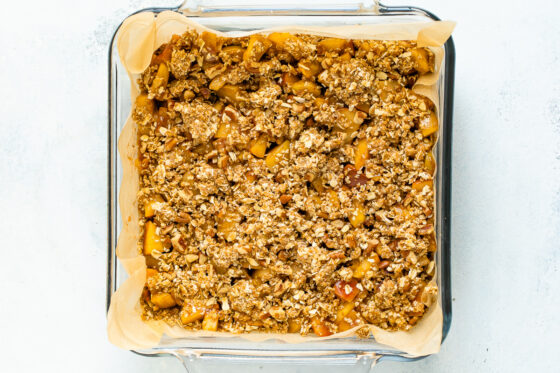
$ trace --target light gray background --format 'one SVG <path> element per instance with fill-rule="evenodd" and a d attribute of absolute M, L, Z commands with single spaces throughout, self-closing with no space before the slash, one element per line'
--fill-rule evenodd
<path fill-rule="evenodd" d="M 0 352 L 3 372 L 123 372 L 182 371 L 177 361 L 171 358 L 147 359 L 109 345 L 105 332 L 105 279 L 106 273 L 107 47 L 114 29 L 123 18 L 136 9 L 158 4 L 155 0 L 53 1 L 4 3 L 0 31 L 0 251 Z M 377 366 L 377 372 L 519 372 L 528 371 L 551 372 L 560 370 L 560 355 L 557 351 L 559 327 L 560 157 L 560 8 L 555 1 L 461 1 L 428 0 L 415 2 L 444 18 L 459 21 L 454 36 L 457 49 L 453 159 L 453 227 L 452 231 L 453 315 L 452 329 L 439 355 L 414 363 L 383 363 Z M 241 370 L 226 366 L 214 371 L 233 372 Z M 159 5 L 175 4 L 167 0 Z"/>

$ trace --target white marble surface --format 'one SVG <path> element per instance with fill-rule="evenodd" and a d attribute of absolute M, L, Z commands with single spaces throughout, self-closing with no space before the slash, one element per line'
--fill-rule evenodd
<path fill-rule="evenodd" d="M 4 372 L 121 372 L 182 371 L 178 362 L 172 358 L 150 359 L 119 350 L 108 343 L 105 333 L 106 220 L 106 162 L 107 46 L 117 23 L 133 10 L 156 4 L 156 1 L 109 0 L 82 2 L 55 0 L 44 2 L 4 2 L 4 16 L 0 25 L 0 123 L 2 143 L 0 147 L 0 240 L 3 259 L 0 263 L 0 355 Z M 382 363 L 375 368 L 380 372 L 491 372 L 558 371 L 560 363 L 557 340 L 559 335 L 560 261 L 560 23 L 558 19 L 560 8 L 554 1 L 460 1 L 426 0 L 415 3 L 459 23 L 454 34 L 457 50 L 453 163 L 453 324 L 440 354 L 415 363 Z M 239 367 L 223 366 L 215 372 L 243 371 Z"/>

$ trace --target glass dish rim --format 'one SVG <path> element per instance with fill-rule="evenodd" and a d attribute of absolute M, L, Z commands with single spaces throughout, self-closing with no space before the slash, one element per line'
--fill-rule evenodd
<path fill-rule="evenodd" d="M 453 96 L 455 57 L 454 41 L 450 38 L 445 44 L 445 68 L 441 77 L 444 87 L 442 111 L 442 131 L 437 145 L 441 147 L 442 161 L 438 165 L 438 171 L 442 174 L 438 189 L 440 196 L 435 198 L 442 204 L 439 211 L 442 216 L 439 223 L 440 227 L 440 258 L 437 271 L 441 271 L 441 283 L 437 283 L 441 290 L 441 304 L 444 318 L 441 343 L 443 343 L 449 331 L 452 316 L 451 299 L 450 248 L 451 204 L 451 163 Z M 115 145 L 118 138 L 118 131 L 113 107 L 116 101 L 113 81 L 115 77 L 113 73 L 113 52 L 115 44 L 115 38 L 122 23 L 116 29 L 109 45 L 108 74 L 108 238 L 107 311 L 110 304 L 110 299 L 116 288 L 116 280 L 117 260 L 115 252 L 118 228 L 117 223 L 118 219 L 116 205 L 118 204 L 116 166 L 118 159 L 118 153 Z M 391 16 L 406 15 L 421 16 L 434 20 L 440 20 L 437 16 L 430 12 L 418 7 L 400 6 L 385 6 L 377 3 L 374 12 L 351 14 L 352 10 L 344 10 L 340 12 L 347 16 L 359 15 L 366 16 Z M 394 350 L 383 351 L 375 348 L 375 355 L 384 358 L 411 361 L 421 359 L 427 356 L 409 357 L 398 353 Z M 148 352 L 132 351 L 145 356 L 177 355 L 178 348 L 165 349 L 154 347 L 155 352 Z M 181 12 L 182 5 L 177 7 L 147 8 L 131 13 L 127 18 L 135 14 L 143 12 L 150 12 L 159 13 L 165 11 L 172 11 Z M 258 355 L 250 355 L 257 350 L 232 348 L 228 351 L 239 351 L 249 357 Z M 310 349 L 309 351 L 329 353 L 338 352 L 341 357 L 347 350 L 324 350 Z M 252 11 L 228 9 L 229 16 L 233 16 L 237 12 L 247 13 Z M 269 15 L 290 15 L 294 16 L 307 14 L 298 13 L 296 9 L 292 14 L 266 14 Z M 331 15 L 320 13 L 326 10 L 313 9 L 313 15 Z M 213 353 L 216 357 L 225 352 L 222 348 Z M 363 350 L 353 350 L 352 353 L 367 352 L 372 352 L 364 348 Z M 302 351 L 296 347 L 293 351 Z M 440 285 L 445 282 L 445 286 Z"/>

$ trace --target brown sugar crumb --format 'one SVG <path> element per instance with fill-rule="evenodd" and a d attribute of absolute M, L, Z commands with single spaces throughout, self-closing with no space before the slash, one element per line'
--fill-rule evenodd
<path fill-rule="evenodd" d="M 389 330 L 407 330 L 417 323 L 438 293 L 431 281 L 434 274 L 434 159 L 431 153 L 438 127 L 433 102 L 410 89 L 419 76 L 434 70 L 434 53 L 409 41 L 357 41 L 282 33 L 232 38 L 190 31 L 161 46 L 138 81 L 141 90 L 132 113 L 138 127 L 140 186 L 138 198 L 143 234 L 139 244 L 149 269 L 141 301 L 144 319 L 157 319 L 189 329 L 217 330 L 237 333 L 255 331 L 328 335 L 360 326 L 358 336 L 369 336 L 368 323 Z"/>

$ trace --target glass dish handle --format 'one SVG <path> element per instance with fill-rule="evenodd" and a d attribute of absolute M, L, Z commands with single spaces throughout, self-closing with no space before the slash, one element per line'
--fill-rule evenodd
<path fill-rule="evenodd" d="M 185 0 L 179 7 L 179 11 L 191 16 L 201 15 L 220 14 L 246 11 L 255 14 L 259 13 L 271 15 L 272 14 L 289 14 L 306 15 L 318 12 L 324 13 L 331 12 L 334 14 L 338 12 L 377 12 L 379 5 L 379 0 L 324 0 L 320 2 L 310 2 L 310 4 L 302 4 L 302 0 L 283 0 L 280 6 L 278 0 L 256 0 L 249 2 L 245 0 Z"/>
<path fill-rule="evenodd" d="M 246 373 L 259 372 L 265 371 L 273 367 L 300 367 L 299 371 L 306 372 L 313 372 L 322 366 L 340 366 L 342 371 L 347 368 L 353 372 L 360 373 L 369 373 L 373 372 L 374 367 L 381 356 L 374 353 L 352 353 L 328 355 L 316 356 L 307 356 L 303 355 L 295 356 L 269 356 L 225 355 L 220 355 L 197 352 L 191 350 L 187 351 L 183 350 L 170 353 L 180 360 L 184 368 L 186 373 L 203 373 L 211 370 L 212 366 L 237 365 L 243 366 L 242 370 Z"/>

